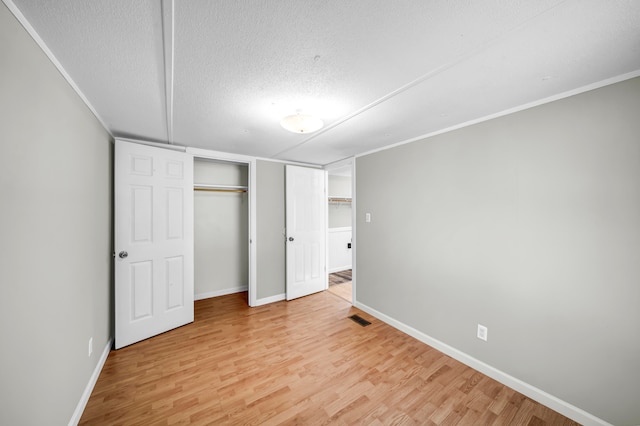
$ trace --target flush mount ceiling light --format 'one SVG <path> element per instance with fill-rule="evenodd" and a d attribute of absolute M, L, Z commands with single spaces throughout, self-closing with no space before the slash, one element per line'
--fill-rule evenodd
<path fill-rule="evenodd" d="M 311 115 L 297 113 L 297 114 L 290 115 L 283 118 L 280 123 L 283 128 L 292 132 L 296 133 L 300 133 L 304 134 L 314 132 L 318 130 L 323 127 L 323 121 L 316 117 Z"/>

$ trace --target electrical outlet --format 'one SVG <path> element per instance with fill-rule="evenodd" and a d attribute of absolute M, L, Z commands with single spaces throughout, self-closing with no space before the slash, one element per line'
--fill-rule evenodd
<path fill-rule="evenodd" d="M 485 326 L 478 324 L 477 327 L 477 337 L 482 340 L 487 341 L 488 330 Z"/>
<path fill-rule="evenodd" d="M 365 216 L 365 222 L 369 223 L 370 221 L 371 223 L 371 215 L 370 213 L 366 213 Z"/>
<path fill-rule="evenodd" d="M 92 336 L 89 340 L 88 345 L 88 356 L 90 357 L 92 355 L 93 349 L 93 341 Z"/>

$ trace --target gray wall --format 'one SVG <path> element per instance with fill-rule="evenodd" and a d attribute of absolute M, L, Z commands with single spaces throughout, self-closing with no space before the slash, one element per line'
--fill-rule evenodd
<path fill-rule="evenodd" d="M 285 293 L 285 238 L 284 234 L 285 224 L 285 165 L 280 163 L 258 160 L 256 165 L 257 181 L 256 203 L 257 221 L 256 227 L 257 247 L 257 299 L 280 295 Z"/>
<path fill-rule="evenodd" d="M 0 4 L 0 128 L 2 132 L 0 163 L 0 305 L 0 335 L 2 339 L 0 354 L 0 425 L 61 425 L 69 422 L 111 333 L 111 256 L 112 146 L 107 133 L 5 6 Z M 94 354 L 88 358 L 88 340 L 93 337 Z"/>
<path fill-rule="evenodd" d="M 351 227 L 352 225 L 352 208 L 351 203 L 329 203 L 328 208 L 328 228 Z M 347 198 L 352 197 L 351 178 L 350 176 L 336 176 L 329 174 L 328 179 L 328 197 Z"/>
<path fill-rule="evenodd" d="M 331 175 L 331 171 L 328 174 L 328 196 L 331 197 L 347 197 L 347 198 L 352 196 L 352 180 L 350 176 Z"/>
<path fill-rule="evenodd" d="M 248 286 L 248 193 L 226 192 L 194 191 L 194 271 L 195 281 L 194 285 L 196 297 L 211 297 L 221 292 L 237 291 Z M 194 182 L 201 184 L 228 185 L 248 185 L 248 169 L 246 165 L 218 162 L 195 158 L 194 163 Z"/>
<path fill-rule="evenodd" d="M 357 300 L 424 333 L 615 425 L 640 425 L 638 397 L 640 337 L 640 79 L 636 78 L 490 121 L 357 159 Z M 488 343 L 475 338 L 477 323 L 488 326 Z M 363 221 L 367 211 L 372 215 L 370 224 Z"/>
<path fill-rule="evenodd" d="M 333 228 L 352 227 L 352 210 L 351 203 L 336 202 L 332 202 L 328 204 L 328 228 Z"/>

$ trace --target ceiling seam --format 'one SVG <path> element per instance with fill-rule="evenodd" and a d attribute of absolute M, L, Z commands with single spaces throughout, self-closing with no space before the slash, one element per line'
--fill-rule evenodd
<path fill-rule="evenodd" d="M 79 87 L 66 71 L 62 65 L 44 41 L 15 4 L 14 4 L 12 0 L 1 0 L 17 20 L 36 43 L 62 76 L 76 93 L 102 126 L 112 139 L 115 138 L 113 133 L 82 91 L 81 91 Z"/>
<path fill-rule="evenodd" d="M 175 46 L 175 4 L 174 0 L 163 0 L 162 5 L 162 24 L 164 64 L 165 96 L 165 118 L 167 130 L 167 141 L 170 145 L 174 143 L 173 130 L 174 83 L 174 68 Z"/>
<path fill-rule="evenodd" d="M 480 53 L 501 41 L 508 36 L 521 30 L 548 13 L 553 10 L 568 2 L 570 0 L 563 0 L 525 20 L 506 31 L 490 39 L 486 42 L 466 52 L 459 55 L 451 61 L 432 70 L 410 82 L 370 103 L 350 114 L 330 124 L 319 131 L 315 132 L 306 139 L 295 145 L 285 149 L 273 155 L 273 157 L 278 157 L 286 153 L 296 149 L 306 144 L 321 135 L 386 101 L 398 95 L 447 70 Z"/>

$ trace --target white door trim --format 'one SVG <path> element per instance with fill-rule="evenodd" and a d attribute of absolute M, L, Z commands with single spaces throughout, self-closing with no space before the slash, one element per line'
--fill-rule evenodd
<path fill-rule="evenodd" d="M 352 204 L 351 202 L 352 210 L 352 304 L 354 307 L 357 302 L 356 298 L 357 278 L 356 252 L 357 248 L 357 243 L 356 239 L 357 234 L 356 229 L 357 215 L 356 200 L 357 196 L 356 187 L 356 160 L 353 156 L 351 165 L 352 171 L 352 177 L 351 181 L 352 187 Z"/>

